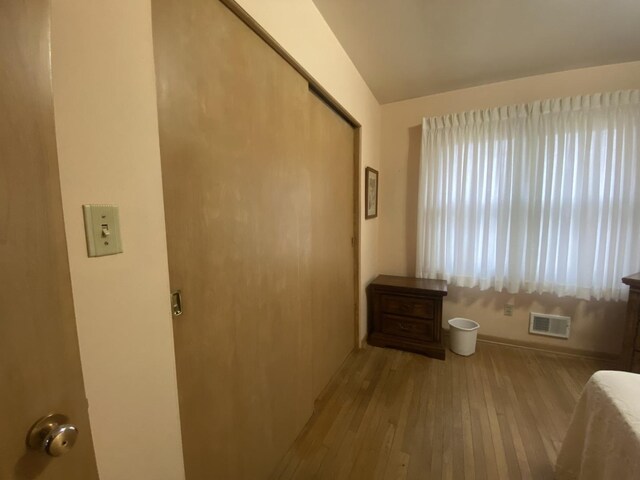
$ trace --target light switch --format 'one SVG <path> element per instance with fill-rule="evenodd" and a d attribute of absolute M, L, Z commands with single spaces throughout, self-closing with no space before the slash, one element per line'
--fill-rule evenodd
<path fill-rule="evenodd" d="M 118 207 L 114 205 L 83 205 L 83 209 L 88 256 L 93 257 L 117 254 L 123 252 L 120 232 Z"/>

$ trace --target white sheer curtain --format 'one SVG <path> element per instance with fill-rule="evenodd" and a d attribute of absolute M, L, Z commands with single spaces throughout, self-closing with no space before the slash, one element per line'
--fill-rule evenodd
<path fill-rule="evenodd" d="M 523 105 L 423 119 L 423 130 L 418 215 L 417 273 L 419 277 L 444 279 L 455 285 L 519 292 L 547 292 L 587 299 L 620 299 L 626 296 L 620 278 L 640 270 L 640 91 L 636 90 L 542 101 Z"/>

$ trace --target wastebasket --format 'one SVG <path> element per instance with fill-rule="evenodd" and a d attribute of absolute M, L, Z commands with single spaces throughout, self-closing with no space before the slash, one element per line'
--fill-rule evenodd
<path fill-rule="evenodd" d="M 450 328 L 450 349 L 455 353 L 464 356 L 472 355 L 475 351 L 476 347 L 477 331 L 479 327 L 478 323 L 472 320 L 458 317 L 448 320 Z"/>

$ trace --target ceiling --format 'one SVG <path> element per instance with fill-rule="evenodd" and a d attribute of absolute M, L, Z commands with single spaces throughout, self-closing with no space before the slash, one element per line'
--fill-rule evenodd
<path fill-rule="evenodd" d="M 640 0 L 313 0 L 316 5 L 380 103 L 385 103 L 510 79 L 583 67 L 640 60 Z"/>

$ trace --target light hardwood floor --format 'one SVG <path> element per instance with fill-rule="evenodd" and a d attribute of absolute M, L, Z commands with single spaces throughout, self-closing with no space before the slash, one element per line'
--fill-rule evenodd
<path fill-rule="evenodd" d="M 609 367 L 605 362 L 519 348 L 479 343 L 476 354 L 466 358 L 447 352 L 447 360 L 441 361 L 394 350 L 369 347 L 352 354 L 317 401 L 314 415 L 273 474 L 273 479 L 374 479 L 379 478 L 402 479 L 552 479 L 556 456 L 582 387 L 593 372 Z"/>

